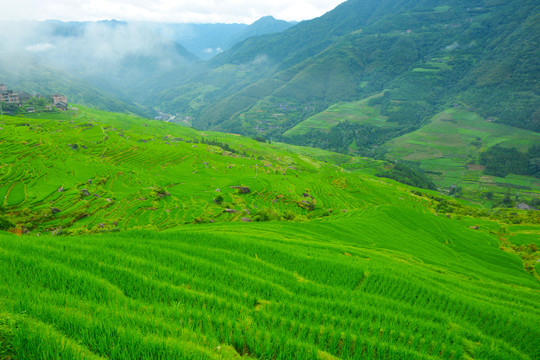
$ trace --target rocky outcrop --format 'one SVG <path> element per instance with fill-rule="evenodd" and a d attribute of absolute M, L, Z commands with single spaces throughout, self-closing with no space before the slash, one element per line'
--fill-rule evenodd
<path fill-rule="evenodd" d="M 231 186 L 231 188 L 236 189 L 237 189 L 240 194 L 247 194 L 251 192 L 250 188 L 246 186 Z"/>

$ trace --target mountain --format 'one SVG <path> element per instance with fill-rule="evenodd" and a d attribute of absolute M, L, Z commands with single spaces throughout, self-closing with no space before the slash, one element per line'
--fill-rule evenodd
<path fill-rule="evenodd" d="M 256 21 L 228 40 L 226 49 L 227 49 L 244 40 L 254 36 L 259 36 L 268 34 L 279 33 L 288 29 L 297 24 L 293 22 L 289 22 L 282 20 L 278 20 L 271 16 L 265 16 Z"/>
<path fill-rule="evenodd" d="M 156 30 L 143 24 L 132 24 L 115 21 L 87 22 L 71 22 L 47 21 L 45 22 L 2 22 L 1 27 L 6 30 L 0 37 L 3 43 L 0 58 L 0 77 L 12 87 L 29 92 L 37 91 L 46 92 L 63 91 L 71 101 L 94 105 L 104 109 L 120 111 L 122 107 L 113 108 L 105 103 L 121 102 L 130 103 L 131 109 L 139 107 L 138 113 L 152 116 L 151 104 L 145 103 L 149 90 L 158 85 L 171 86 L 176 83 L 171 75 L 172 72 L 181 72 L 185 74 L 196 69 L 200 60 L 180 45 L 174 42 L 159 36 Z"/>
<path fill-rule="evenodd" d="M 204 60 L 208 60 L 222 52 L 229 49 L 238 42 L 242 41 L 252 36 L 277 33 L 287 29 L 296 24 L 295 23 L 276 19 L 271 16 L 266 16 L 249 25 L 245 24 L 192 24 L 188 23 L 176 24 L 168 24 L 150 23 L 151 26 L 157 28 L 163 36 L 183 45 L 187 49 L 198 57 Z"/>
<path fill-rule="evenodd" d="M 228 134 L 196 130 L 168 123 L 81 107 L 77 110 L 0 118 L 0 293 L 0 348 L 2 356 L 17 359 L 102 359 L 187 359 L 290 358 L 297 355 L 303 359 L 368 358 L 425 359 L 469 358 L 526 359 L 538 358 L 540 284 L 538 271 L 540 222 L 537 212 L 506 207 L 507 196 L 492 210 L 375 175 L 393 170 L 408 171 L 387 162 Z"/>
<path fill-rule="evenodd" d="M 131 98 L 114 93 L 106 91 L 96 86 L 91 82 L 75 76 L 72 73 L 63 71 L 55 67 L 45 65 L 39 61 L 28 59 L 25 60 L 21 57 L 17 63 L 10 61 L 7 64 L 0 59 L 0 79 L 12 90 L 29 92 L 31 95 L 38 94 L 45 96 L 58 92 L 66 95 L 70 104 L 78 104 L 98 107 L 103 110 L 129 113 L 144 117 L 150 117 L 153 113 L 143 106 L 134 102 Z"/>
<path fill-rule="evenodd" d="M 167 24 L 151 23 L 150 25 L 158 29 L 161 34 L 171 40 L 183 45 L 187 49 L 201 59 L 207 60 L 215 56 L 228 48 L 230 40 L 250 26 L 246 24 Z"/>
<path fill-rule="evenodd" d="M 539 72 L 538 4 L 534 1 L 480 1 L 470 2 L 445 0 L 433 1 L 382 1 L 350 0 L 320 18 L 301 23 L 280 33 L 249 38 L 211 60 L 211 71 L 199 77 L 186 87 L 178 88 L 176 93 L 193 94 L 184 101 L 164 96 L 162 106 L 166 108 L 176 108 L 195 117 L 194 125 L 199 127 L 278 137 L 310 116 L 338 102 L 360 100 L 387 90 L 380 103 L 382 114 L 389 117 L 394 129 L 375 138 L 364 149 L 382 143 L 386 138 L 414 130 L 427 123 L 432 116 L 455 103 L 464 103 L 486 118 L 493 118 L 498 122 L 531 130 L 538 131 L 537 111 L 540 107 L 536 78 Z M 188 105 L 197 97 L 196 108 Z"/>
<path fill-rule="evenodd" d="M 539 5 L 534 1 L 482 1 L 470 2 L 443 0 L 435 1 L 358 1 L 350 0 L 320 18 L 301 23 L 280 33 L 249 38 L 211 60 L 207 71 L 192 78 L 190 82 L 163 92 L 158 97 L 161 109 L 190 115 L 194 127 L 263 137 L 299 145 L 314 146 L 334 151 L 395 160 L 404 152 L 391 141 L 416 131 L 427 136 L 432 132 L 426 128 L 440 115 L 453 110 L 464 110 L 469 113 L 465 118 L 482 119 L 470 125 L 461 124 L 452 131 L 474 126 L 477 133 L 470 142 L 481 143 L 479 147 L 474 146 L 465 158 L 452 153 L 455 143 L 437 141 L 445 150 L 432 159 L 432 149 L 414 145 L 415 153 L 407 155 L 420 170 L 430 172 L 438 187 L 453 191 L 449 186 L 463 186 L 477 197 L 498 187 L 497 192 L 507 186 L 537 191 L 536 168 L 535 142 L 513 137 L 498 137 L 499 141 L 488 142 L 494 122 L 512 133 L 512 127 L 532 132 L 526 138 L 535 140 L 540 127 L 540 88 L 536 80 L 540 74 L 540 32 L 538 28 Z M 517 156 L 529 159 L 529 169 L 513 170 L 518 173 L 504 178 L 493 178 L 493 174 L 508 174 L 508 166 L 500 166 L 498 170 L 472 171 L 468 169 L 483 169 L 483 159 L 490 153 L 499 153 L 498 161 Z M 455 159 L 453 173 L 472 178 L 443 177 L 448 158 Z M 492 147 L 503 144 L 505 156 Z M 429 145 L 430 138 L 417 140 Z"/>
<path fill-rule="evenodd" d="M 440 116 L 455 110 L 468 112 L 465 118 L 482 119 L 473 123 L 478 135 L 468 143 L 482 143 L 479 147 L 473 146 L 465 159 L 442 150 L 436 159 L 457 159 L 453 164 L 461 168 L 454 173 L 469 174 L 468 165 L 485 166 L 485 159 L 496 153 L 501 164 L 514 157 L 525 158 L 532 164 L 511 170 L 505 165 L 493 171 L 493 164 L 472 177 L 514 174 L 504 179 L 489 179 L 491 184 L 535 189 L 538 158 L 534 149 L 534 142 L 496 136 L 500 141 L 489 142 L 493 123 L 537 134 L 540 124 L 540 89 L 536 79 L 540 73 L 540 42 L 538 24 L 539 6 L 532 0 L 518 1 L 400 0 L 350 0 L 319 18 L 303 22 L 277 33 L 251 36 L 208 61 L 199 60 L 175 41 L 174 36 L 189 35 L 188 27 L 142 23 L 134 24 L 119 22 L 38 24 L 39 36 L 23 36 L 33 31 L 20 31 L 25 56 L 7 56 L 22 61 L 30 55 L 52 69 L 60 69 L 105 94 L 93 103 L 102 106 L 104 98 L 130 104 L 132 113 L 154 115 L 158 112 L 199 129 L 236 133 L 299 145 L 316 146 L 327 150 L 398 161 L 402 152 L 393 144 L 408 144 L 406 134 L 428 136 Z M 220 44 L 234 32 L 244 37 L 288 25 L 267 16 L 248 27 L 232 26 L 215 39 Z M 409 165 L 432 173 L 436 186 L 450 191 L 447 183 L 429 161 L 413 160 L 429 158 L 432 149 L 414 145 L 415 154 L 406 154 Z M 223 28 L 201 25 L 195 38 L 202 39 Z M 464 186 L 475 189 L 475 198 L 492 189 L 479 181 Z M 70 97 L 92 105 L 92 97 L 82 97 L 73 92 Z M 465 131 L 458 115 L 453 132 Z M 454 144 L 439 142 L 440 148 L 455 149 Z M 14 39 L 6 37 L 4 46 L 10 46 Z M 501 144 L 506 154 L 492 148 Z M 422 143 L 429 144 L 429 139 L 421 139 Z M 462 180 L 450 185 L 461 186 Z"/>
<path fill-rule="evenodd" d="M 534 0 L 350 0 L 318 19 L 302 22 L 280 33 L 251 36 L 209 61 L 202 61 L 152 25 L 117 22 L 0 24 L 0 79 L 12 88 L 42 92 L 57 91 L 102 108 L 118 107 L 122 114 L 82 107 L 0 116 L 0 359 L 14 359 L 427 359 L 539 359 L 540 257 L 540 152 L 538 128 L 539 5 Z M 158 109 L 188 127 L 129 114 Z"/>

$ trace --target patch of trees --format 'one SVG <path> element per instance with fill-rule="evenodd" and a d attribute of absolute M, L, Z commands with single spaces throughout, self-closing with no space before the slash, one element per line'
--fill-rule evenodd
<path fill-rule="evenodd" d="M 15 115 L 19 113 L 20 111 L 18 104 L 10 103 L 1 103 L 0 105 L 2 108 L 2 113 L 8 115 Z"/>
<path fill-rule="evenodd" d="M 416 169 L 409 167 L 402 163 L 397 162 L 394 167 L 388 170 L 381 172 L 377 173 L 376 176 L 381 177 L 389 178 L 404 184 L 420 188 L 433 190 L 437 189 L 435 185 L 428 176 L 423 173 L 420 169 Z"/>
<path fill-rule="evenodd" d="M 4 217 L 0 215 L 0 231 L 6 231 L 11 228 L 14 227 L 14 224 L 10 221 Z M 0 206 L 0 214 L 4 212 L 5 211 L 4 207 Z"/>
<path fill-rule="evenodd" d="M 238 151 L 231 147 L 226 143 L 217 141 L 218 140 L 213 139 L 209 139 L 202 137 L 199 142 L 202 144 L 205 144 L 219 147 L 224 150 L 235 154 L 239 152 Z"/>
<path fill-rule="evenodd" d="M 525 175 L 534 176 L 540 178 L 540 145 L 534 145 L 525 153 L 520 151 L 513 147 L 511 148 L 506 148 L 499 146 L 495 146 L 482 153 L 479 158 L 479 163 L 486 166 L 484 174 L 500 177 L 504 177 L 510 173 L 521 175 Z"/>
<path fill-rule="evenodd" d="M 363 156 L 374 156 L 373 148 L 393 138 L 417 129 L 417 125 L 409 124 L 400 124 L 395 127 L 389 128 L 381 128 L 368 124 L 358 124 L 347 121 L 343 121 L 329 130 L 331 131 L 323 131 L 315 129 L 310 129 L 306 134 L 279 138 L 279 140 L 298 145 L 310 146 L 341 153 L 347 153 L 351 152 L 351 145 L 357 145 L 355 152 Z"/>

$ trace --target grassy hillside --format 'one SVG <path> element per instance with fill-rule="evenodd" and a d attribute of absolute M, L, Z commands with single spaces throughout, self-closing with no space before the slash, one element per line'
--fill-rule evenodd
<path fill-rule="evenodd" d="M 487 191 L 506 191 L 505 185 L 514 187 L 514 191 L 540 193 L 540 179 L 530 176 L 511 175 L 504 178 L 484 174 L 485 167 L 478 163 L 478 155 L 482 152 L 497 145 L 508 148 L 513 147 L 521 151 L 526 151 L 533 145 L 540 143 L 540 134 L 534 132 L 512 128 L 508 126 L 491 122 L 464 108 L 459 107 L 447 110 L 435 116 L 429 124 L 416 131 L 397 138 L 383 145 L 379 151 L 386 152 L 386 156 L 392 159 L 400 159 L 419 163 L 421 168 L 429 172 L 439 185 L 447 188 L 453 185 L 460 185 L 470 192 Z"/>
<path fill-rule="evenodd" d="M 492 118 L 495 122 L 538 132 L 540 100 L 537 81 L 539 65 L 538 4 L 534 1 L 478 1 L 468 2 L 449 0 L 425 1 L 363 1 L 349 0 L 320 18 L 301 23 L 279 34 L 250 38 L 218 56 L 209 64 L 214 67 L 209 74 L 198 76 L 192 84 L 161 93 L 161 105 L 169 111 L 179 111 L 193 116 L 193 125 L 199 128 L 262 136 L 302 145 L 319 146 L 330 150 L 370 155 L 370 149 L 388 140 L 418 129 L 429 122 L 432 117 L 458 103 L 465 103 L 485 118 Z M 344 103 L 354 103 L 383 92 L 385 96 L 368 101 L 391 126 L 380 128 L 380 122 L 353 121 L 353 130 L 362 133 L 362 139 L 335 147 L 332 140 L 324 140 L 325 133 L 333 130 L 337 136 L 349 140 L 351 129 L 340 124 L 350 115 L 350 108 L 344 108 Z"/>
<path fill-rule="evenodd" d="M 355 102 L 347 102 L 336 104 L 321 112 L 307 119 L 284 133 L 285 136 L 295 136 L 304 135 L 312 129 L 326 131 L 330 131 L 331 128 L 345 121 L 360 124 L 367 124 L 382 127 L 390 127 L 395 126 L 387 121 L 388 117 L 380 114 L 380 107 L 373 106 L 369 106 L 369 101 L 384 95 L 381 93 Z"/>
<path fill-rule="evenodd" d="M 314 161 L 298 152 L 291 153 L 286 145 L 265 146 L 254 140 L 218 133 L 200 133 L 190 129 L 158 121 L 147 121 L 126 115 L 102 113 L 82 107 L 78 112 L 66 112 L 60 119 L 54 118 L 27 119 L 5 116 L 0 133 L 2 158 L 0 194 L 3 200 L 2 204 L 17 222 L 28 229 L 78 229 L 83 232 L 90 229 L 152 227 L 161 229 L 196 221 L 203 222 L 236 219 L 253 216 L 273 216 L 274 208 L 278 217 L 286 213 L 291 219 L 298 215 L 316 217 L 326 214 L 329 209 L 349 208 L 351 200 L 340 196 L 328 197 L 337 191 L 331 181 L 345 171 L 338 167 Z M 250 194 L 241 194 L 234 186 L 248 186 Z M 317 200 L 310 197 L 323 195 L 325 200 L 315 205 Z M 322 174 L 328 175 L 328 180 L 320 184 Z M 331 158 L 333 154 L 321 152 L 321 156 Z M 223 203 L 218 204 L 214 201 L 219 195 Z M 318 151 L 304 150 L 313 154 Z M 308 197 L 302 193 L 313 194 Z"/>
<path fill-rule="evenodd" d="M 432 191 L 423 191 L 372 175 L 387 167 L 387 163 L 277 143 L 269 144 L 235 135 L 197 131 L 172 124 L 82 108 L 78 111 L 36 118 L 4 117 L 0 122 L 0 224 L 13 234 L 0 231 L 0 359 L 236 359 L 329 359 L 342 358 L 459 359 L 464 358 L 537 359 L 540 286 L 538 273 L 540 221 L 539 212 L 501 209 L 492 212 L 473 208 Z"/>
<path fill-rule="evenodd" d="M 3 336 L 7 336 L 17 358 L 98 359 L 195 359 L 272 358 L 281 359 L 386 358 L 415 359 L 458 358 L 537 359 L 539 285 L 537 281 L 523 271 L 519 259 L 498 249 L 496 238 L 449 219 L 436 217 L 414 209 L 380 206 L 363 215 L 352 213 L 330 222 L 314 222 L 307 224 L 234 224 L 191 226 L 168 232 L 130 232 L 111 235 L 74 237 L 0 237 L 1 285 L 4 296 L 0 314 Z"/>
<path fill-rule="evenodd" d="M 0 77 L 3 83 L 8 85 L 9 88 L 17 92 L 24 91 L 33 95 L 38 94 L 45 96 L 58 92 L 67 95 L 69 104 L 76 103 L 99 108 L 105 111 L 123 112 L 127 113 L 136 114 L 140 116 L 150 116 L 151 112 L 124 95 L 114 94 L 113 89 L 104 90 L 99 88 L 91 83 L 72 73 L 32 61 L 26 62 L 22 59 L 15 69 L 9 64 L 3 64 L 0 58 Z"/>

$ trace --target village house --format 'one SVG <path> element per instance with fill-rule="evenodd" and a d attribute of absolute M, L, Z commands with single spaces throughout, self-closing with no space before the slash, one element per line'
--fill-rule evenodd
<path fill-rule="evenodd" d="M 13 94 L 13 91 L 11 90 L 0 90 L 0 101 L 7 102 L 9 102 L 9 96 Z"/>
<path fill-rule="evenodd" d="M 68 104 L 67 103 L 67 97 L 61 94 L 57 93 L 53 94 L 51 96 L 53 104 L 62 103 Z"/>
<path fill-rule="evenodd" d="M 65 111 L 66 109 L 67 111 L 68 104 L 65 102 L 59 101 L 61 102 L 58 102 L 54 103 L 54 105 L 57 109 Z"/>
<path fill-rule="evenodd" d="M 20 102 L 19 96 L 18 93 L 12 93 L 8 95 L 8 103 L 12 103 L 19 104 Z"/>
<path fill-rule="evenodd" d="M 19 102 L 22 103 L 29 101 L 31 99 L 32 95 L 26 92 L 18 92 L 17 94 L 19 98 Z"/>
<path fill-rule="evenodd" d="M 44 97 L 39 94 L 33 96 L 28 93 L 23 91 L 19 92 L 15 92 L 12 90 L 8 90 L 8 86 L 4 84 L 0 84 L 0 102 L 4 102 L 12 104 L 17 104 L 20 106 L 29 101 L 33 97 L 37 99 Z M 48 111 L 52 110 L 53 106 L 58 109 L 63 110 L 67 110 L 68 107 L 67 98 L 66 96 L 59 93 L 55 93 L 47 97 L 52 105 L 46 106 L 44 110 Z M 37 108 L 33 107 L 29 107 L 25 109 L 29 112 L 35 112 Z"/>

